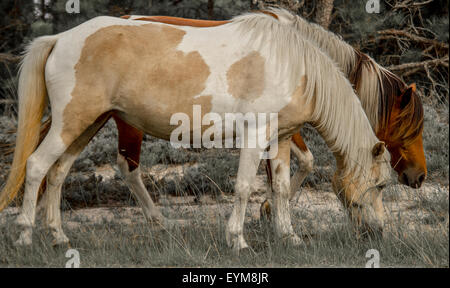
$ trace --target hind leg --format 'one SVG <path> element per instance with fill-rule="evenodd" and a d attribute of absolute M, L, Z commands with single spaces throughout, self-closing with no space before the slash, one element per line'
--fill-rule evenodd
<path fill-rule="evenodd" d="M 35 151 L 28 159 L 26 165 L 26 175 L 25 190 L 21 212 L 16 220 L 16 224 L 24 228 L 15 244 L 19 246 L 27 245 L 31 245 L 32 241 L 32 227 L 34 226 L 36 214 L 37 194 L 42 180 L 52 166 L 64 153 L 67 149 L 96 119 L 89 122 L 82 118 L 83 114 L 78 116 L 84 121 L 78 125 L 76 130 L 65 131 L 65 123 L 58 119 L 62 118 L 52 116 L 53 122 L 49 132 L 43 141 Z M 59 130 L 59 126 L 63 126 L 64 136 L 64 141 Z M 78 119 L 72 119 L 72 126 Z M 98 113 L 99 116 L 103 113 Z"/>
<path fill-rule="evenodd" d="M 42 200 L 45 210 L 45 225 L 49 230 L 53 238 L 53 245 L 58 245 L 68 243 L 69 240 L 64 233 L 61 224 L 61 213 L 60 206 L 62 190 L 61 189 L 65 179 L 72 165 L 84 148 L 98 131 L 106 123 L 110 116 L 106 114 L 99 119 L 92 125 L 79 137 L 73 142 L 65 152 L 51 168 L 47 177 L 47 189 Z"/>
<path fill-rule="evenodd" d="M 16 224 L 22 226 L 23 230 L 15 244 L 18 245 L 31 245 L 32 239 L 32 228 L 35 222 L 35 217 L 37 197 L 38 190 L 42 180 L 55 161 L 63 154 L 67 147 L 61 140 L 54 129 L 50 129 L 49 133 L 39 147 L 28 159 L 26 165 L 26 175 L 25 190 L 21 212 L 16 220 Z"/>
<path fill-rule="evenodd" d="M 140 170 L 139 161 L 141 148 L 141 144 L 143 139 L 143 132 L 126 123 L 115 115 L 114 119 L 116 122 L 119 134 L 119 145 L 117 163 L 127 185 L 138 202 L 143 211 L 144 215 L 149 222 L 153 221 L 165 225 L 177 224 L 177 221 L 166 219 L 161 213 L 152 200 L 142 180 Z"/>

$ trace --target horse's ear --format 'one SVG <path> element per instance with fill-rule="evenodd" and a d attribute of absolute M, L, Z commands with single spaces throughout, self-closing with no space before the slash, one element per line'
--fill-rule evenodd
<path fill-rule="evenodd" d="M 378 159 L 384 154 L 385 150 L 385 143 L 381 141 L 379 142 L 377 142 L 372 149 L 372 155 L 374 159 Z"/>
<path fill-rule="evenodd" d="M 400 107 L 403 108 L 407 106 L 410 101 L 412 97 L 412 92 L 413 94 L 416 90 L 416 85 L 417 84 L 413 83 L 405 90 L 401 96 Z"/>

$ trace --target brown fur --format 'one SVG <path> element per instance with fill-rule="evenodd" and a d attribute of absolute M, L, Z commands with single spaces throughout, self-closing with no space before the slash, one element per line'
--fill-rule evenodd
<path fill-rule="evenodd" d="M 264 89 L 264 74 L 265 76 L 264 67 L 265 59 L 257 52 L 250 52 L 249 54 L 233 64 L 232 64 L 227 72 L 227 79 L 229 88 L 228 92 L 235 98 L 251 101 L 260 97 Z"/>
<path fill-rule="evenodd" d="M 202 114 L 208 113 L 211 109 L 211 96 L 193 97 L 203 91 L 210 72 L 208 67 L 198 52 L 185 53 L 175 49 L 183 39 L 185 32 L 172 27 L 149 24 L 140 26 L 111 26 L 101 29 L 87 38 L 79 61 L 76 67 L 76 83 L 71 102 L 66 106 L 64 113 L 64 126 L 62 138 L 68 143 L 74 135 L 79 135 L 87 125 L 93 122 L 97 116 L 106 111 L 114 109 L 112 105 L 121 106 L 127 111 L 132 111 L 130 118 L 143 113 L 148 113 L 149 103 L 145 95 L 151 95 L 151 107 L 152 119 L 158 119 L 157 123 L 152 123 L 152 129 L 157 137 L 166 139 L 170 138 L 170 133 L 175 127 L 170 125 L 170 117 L 173 113 L 182 112 L 192 117 L 192 105 L 197 104 L 202 106 Z M 120 90 L 115 90 L 117 85 L 111 85 L 110 80 L 118 77 L 127 85 L 121 85 Z M 130 66 L 140 71 L 139 75 L 130 72 Z M 92 78 L 93 72 L 104 77 Z M 93 103 L 91 95 L 96 95 L 97 102 Z M 143 120 L 148 117 L 135 117 Z M 76 115 L 83 115 L 82 120 Z M 145 122 L 142 126 L 150 127 Z M 160 55 L 166 55 L 163 60 Z"/>
<path fill-rule="evenodd" d="M 140 155 L 141 149 L 141 145 L 143 138 L 143 132 L 129 125 L 117 116 L 113 116 L 116 123 L 119 134 L 118 136 L 119 140 L 118 149 L 120 154 L 127 160 L 128 166 L 130 172 L 136 169 L 139 165 Z"/>
<path fill-rule="evenodd" d="M 308 149 L 300 133 L 297 133 L 293 135 L 292 140 L 297 147 L 302 151 L 304 152 L 308 151 Z"/>
<path fill-rule="evenodd" d="M 391 163 L 393 167 L 399 175 L 409 167 L 414 167 L 414 171 L 410 171 L 410 173 L 424 173 L 425 177 L 427 172 L 422 140 L 423 122 L 424 117 L 423 112 L 423 106 L 419 97 L 415 92 L 416 88 L 413 84 L 409 95 L 405 95 L 409 88 L 398 76 L 386 70 L 380 70 L 381 75 L 380 84 L 381 92 L 378 110 L 378 124 L 376 128 L 376 134 L 379 139 L 385 142 L 391 155 Z M 355 49 L 357 58 L 357 62 L 353 70 L 350 75 L 349 79 L 354 85 L 357 92 L 359 88 L 363 66 L 375 70 L 374 62 L 370 61 L 369 57 L 365 54 Z"/>
<path fill-rule="evenodd" d="M 180 26 L 203 27 L 213 27 L 223 25 L 229 23 L 229 21 L 205 20 L 190 19 L 177 17 L 165 16 L 148 16 L 132 19 L 134 20 L 155 22 L 168 24 Z M 120 18 L 128 19 L 132 16 L 126 15 Z"/>

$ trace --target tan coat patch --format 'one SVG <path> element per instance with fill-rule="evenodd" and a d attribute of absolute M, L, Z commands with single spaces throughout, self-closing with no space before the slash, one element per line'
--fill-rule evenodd
<path fill-rule="evenodd" d="M 197 51 L 185 53 L 176 49 L 185 35 L 184 31 L 169 26 L 153 24 L 148 24 L 140 26 L 110 26 L 101 29 L 87 38 L 79 61 L 75 67 L 76 84 L 72 94 L 72 99 L 64 111 L 64 125 L 62 136 L 65 143 L 69 144 L 103 113 L 113 109 L 120 111 L 130 123 L 152 135 L 163 138 L 168 138 L 171 131 L 177 127 L 170 125 L 170 118 L 174 113 L 181 112 L 188 114 L 192 118 L 192 104 L 202 105 L 202 115 L 211 111 L 211 95 L 194 98 L 204 90 L 210 71 L 208 66 Z"/>
<path fill-rule="evenodd" d="M 293 93 L 291 101 L 284 108 L 279 111 L 278 116 L 278 123 L 279 127 L 287 127 L 286 131 L 279 130 L 279 137 L 289 133 L 293 134 L 299 131 L 302 124 L 309 119 L 313 111 L 314 101 L 310 101 L 306 106 L 306 97 L 304 97 L 304 94 L 307 82 L 307 77 L 303 75 L 296 89 Z"/>
<path fill-rule="evenodd" d="M 259 98 L 262 94 L 265 82 L 264 77 L 265 73 L 264 68 L 265 60 L 258 52 L 254 51 L 232 65 L 227 72 L 227 79 L 229 88 L 228 91 L 234 98 L 246 100 L 250 101 Z"/>

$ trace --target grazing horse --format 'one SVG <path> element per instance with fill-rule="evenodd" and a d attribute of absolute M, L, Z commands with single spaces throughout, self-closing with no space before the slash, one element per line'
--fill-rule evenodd
<path fill-rule="evenodd" d="M 291 137 L 308 121 L 317 129 L 335 155 L 338 164 L 332 183 L 357 227 L 377 231 L 382 230 L 384 218 L 381 189 L 390 178 L 390 156 L 383 142 L 379 142 L 350 83 L 326 54 L 299 34 L 292 22 L 282 23 L 273 17 L 262 13 L 249 13 L 234 18 L 228 23 L 213 27 L 201 28 L 106 17 L 97 17 L 63 33 L 36 38 L 29 46 L 21 66 L 19 81 L 19 122 L 13 164 L 5 187 L 0 195 L 1 209 L 14 197 L 25 178 L 25 189 L 22 208 L 15 222 L 23 228 L 15 245 L 31 245 L 38 191 L 44 176 L 48 175 L 45 222 L 58 244 L 68 241 L 61 227 L 59 203 L 62 183 L 76 157 L 95 134 L 111 116 L 155 137 L 168 140 L 176 127 L 170 123 L 174 113 L 185 113 L 192 119 L 192 106 L 199 105 L 203 114 L 215 113 L 222 117 L 225 113 L 277 113 L 278 126 L 275 131 L 271 125 L 257 127 L 277 138 L 278 153 L 270 159 L 273 188 L 273 213 L 275 235 L 297 246 L 303 241 L 294 233 L 289 213 L 290 179 L 289 173 Z M 267 139 L 255 147 L 241 147 L 234 206 L 226 228 L 226 242 L 236 252 L 248 246 L 243 235 L 244 217 L 251 186 L 255 179 L 261 155 L 270 145 Z M 129 170 L 127 159 L 119 156 L 119 164 L 147 218 L 165 222 L 147 193 L 138 187 L 139 169 Z M 52 119 L 48 133 L 39 145 L 40 122 L 44 110 L 46 96 L 50 99 Z M 255 132 L 251 125 L 245 125 L 234 135 L 242 139 Z"/>
<path fill-rule="evenodd" d="M 292 22 L 301 35 L 325 51 L 347 77 L 353 85 L 365 111 L 378 138 L 385 143 L 391 155 L 391 165 L 397 173 L 399 182 L 413 188 L 419 188 L 425 179 L 427 172 L 422 140 L 423 120 L 423 107 L 420 99 L 416 93 L 416 88 L 414 84 L 408 87 L 401 79 L 378 64 L 369 56 L 355 49 L 335 34 L 324 29 L 319 25 L 307 21 L 282 9 L 271 8 L 266 11 L 260 11 L 279 20 Z M 299 132 L 292 137 L 291 150 L 299 160 L 299 168 L 291 179 L 291 198 L 293 197 L 305 178 L 313 169 L 313 156 Z M 143 21 L 159 22 L 182 26 L 207 27 L 222 25 L 228 21 L 197 20 L 165 16 L 149 16 L 127 15 L 122 18 Z M 133 131 L 126 127 L 118 125 L 119 129 L 119 134 L 126 134 L 127 139 L 135 138 L 136 142 L 129 141 L 127 146 L 118 152 L 126 155 L 130 155 L 134 162 L 128 165 L 136 165 L 139 158 L 139 151 L 140 141 L 137 136 L 141 131 L 133 135 L 120 130 Z M 261 212 L 270 213 L 269 202 L 265 201 L 262 205 Z M 270 168 L 270 162 L 268 162 L 268 174 L 269 182 L 271 181 Z"/>

